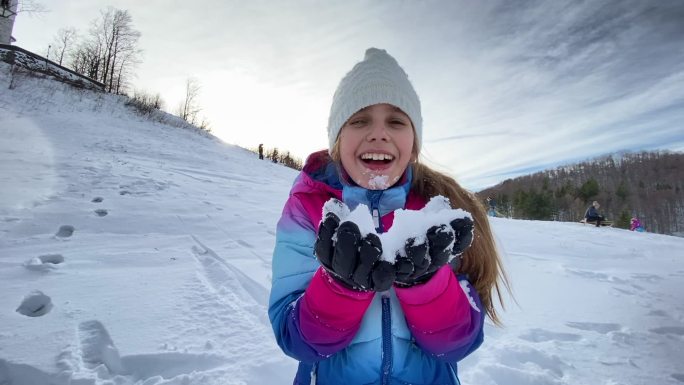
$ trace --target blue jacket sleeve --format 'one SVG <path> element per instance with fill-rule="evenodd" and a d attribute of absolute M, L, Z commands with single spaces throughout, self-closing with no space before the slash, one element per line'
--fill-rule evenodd
<path fill-rule="evenodd" d="M 300 361 L 309 363 L 318 361 L 324 358 L 319 355 L 313 347 L 307 344 L 302 335 L 297 318 L 300 299 L 311 281 L 314 273 L 320 265 L 313 255 L 313 247 L 315 240 L 315 230 L 296 196 L 290 196 L 286 204 L 276 229 L 276 243 L 272 260 L 272 286 L 269 301 L 268 315 L 278 344 L 287 355 Z"/>

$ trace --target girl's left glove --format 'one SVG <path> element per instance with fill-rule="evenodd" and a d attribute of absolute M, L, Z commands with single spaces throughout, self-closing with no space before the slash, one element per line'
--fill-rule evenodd
<path fill-rule="evenodd" d="M 315 255 L 330 275 L 351 289 L 360 290 L 385 291 L 391 287 L 395 278 L 395 267 L 389 262 L 380 260 L 382 253 L 382 247 L 379 237 L 372 233 L 362 237 L 358 226 L 352 222 L 344 222 L 340 224 L 340 218 L 335 214 L 329 211 L 320 225 L 314 248 Z"/>
<path fill-rule="evenodd" d="M 405 255 L 397 255 L 395 264 L 396 270 L 396 284 L 401 287 L 408 287 L 427 282 L 434 274 L 440 268 L 451 261 L 454 269 L 458 268 L 461 254 L 471 245 L 473 237 L 473 221 L 467 217 L 454 220 L 448 225 L 432 226 L 426 233 L 426 242 L 416 245 L 414 238 L 407 240 L 404 249 Z"/>

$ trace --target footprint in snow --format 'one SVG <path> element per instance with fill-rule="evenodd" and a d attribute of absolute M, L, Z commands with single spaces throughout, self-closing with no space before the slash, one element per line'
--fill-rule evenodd
<path fill-rule="evenodd" d="M 254 246 L 246 241 L 240 240 L 235 241 L 242 246 L 248 248 L 253 248 Z"/>
<path fill-rule="evenodd" d="M 69 225 L 62 225 L 58 230 L 55 236 L 59 238 L 68 238 L 72 236 L 74 232 L 75 228 L 73 226 Z"/>
<path fill-rule="evenodd" d="M 64 257 L 60 254 L 46 254 L 33 258 L 29 260 L 24 263 L 24 267 L 29 270 L 40 271 L 45 271 L 49 270 L 54 269 L 60 264 L 64 262 Z"/>
<path fill-rule="evenodd" d="M 530 342 L 562 341 L 567 342 L 571 342 L 578 341 L 582 338 L 579 334 L 569 333 L 555 332 L 547 330 L 535 328 L 529 330 L 525 333 L 519 336 L 519 338 Z"/>
<path fill-rule="evenodd" d="M 647 315 L 652 316 L 668 317 L 668 313 L 662 310 L 651 310 Z"/>
<path fill-rule="evenodd" d="M 104 200 L 103 199 L 102 197 L 96 197 L 92 199 L 91 202 L 96 203 L 100 203 Z"/>
<path fill-rule="evenodd" d="M 182 375 L 186 375 L 194 372 L 209 370 L 225 364 L 226 358 L 208 354 L 198 355 L 174 352 L 150 354 L 139 354 L 124 356 L 120 355 L 119 351 L 104 325 L 99 320 L 91 320 L 80 323 L 78 327 L 78 334 L 80 342 L 80 361 L 84 362 L 87 368 L 93 370 L 100 370 L 101 365 L 105 366 L 109 374 L 130 375 L 141 380 L 161 377 L 169 379 Z M 149 381 L 149 383 L 157 383 L 157 381 Z"/>
<path fill-rule="evenodd" d="M 510 347 L 500 351 L 496 351 L 496 365 L 484 365 L 483 369 L 492 383 L 504 383 L 527 384 L 531 383 L 540 384 L 558 384 L 565 374 L 565 370 L 571 366 L 554 355 L 550 355 L 542 351 L 522 346 L 518 347 Z M 530 372 L 534 366 L 534 372 L 544 372 L 543 376 L 531 380 Z"/>
<path fill-rule="evenodd" d="M 163 353 L 132 355 L 121 357 L 122 363 L 128 373 L 131 373 L 134 377 L 144 379 L 151 379 L 159 376 L 170 379 L 195 372 L 210 370 L 226 364 L 226 358 L 211 354 L 194 354 L 174 352 Z"/>
<path fill-rule="evenodd" d="M 613 287 L 612 289 L 618 292 L 626 295 L 633 296 L 637 295 L 637 293 L 633 291 L 630 291 L 630 290 L 617 287 Z"/>
<path fill-rule="evenodd" d="M 93 212 L 99 217 L 103 217 L 107 215 L 108 215 L 108 211 L 105 209 L 97 209 Z"/>
<path fill-rule="evenodd" d="M 635 279 L 645 281 L 651 283 L 656 283 L 662 281 L 664 278 L 658 275 L 652 274 L 648 274 L 638 273 L 636 274 L 632 274 L 632 278 Z"/>
<path fill-rule="evenodd" d="M 78 334 L 80 342 L 81 359 L 85 363 L 92 369 L 100 365 L 105 365 L 110 373 L 124 373 L 123 367 L 119 353 L 104 325 L 100 321 L 94 320 L 81 322 L 78 327 Z"/>
<path fill-rule="evenodd" d="M 51 298 L 40 291 L 34 290 L 25 296 L 18 308 L 15 310 L 20 314 L 31 317 L 39 317 L 49 313 L 53 306 Z"/>
<path fill-rule="evenodd" d="M 663 327 L 659 327 L 651 329 L 649 330 L 652 332 L 657 334 L 666 335 L 673 335 L 684 336 L 684 327 L 678 326 L 665 326 Z"/>
<path fill-rule="evenodd" d="M 615 323 L 605 323 L 583 322 L 566 322 L 566 326 L 576 329 L 590 331 L 594 331 L 601 334 L 609 334 L 607 333 L 620 330 L 621 326 Z"/>

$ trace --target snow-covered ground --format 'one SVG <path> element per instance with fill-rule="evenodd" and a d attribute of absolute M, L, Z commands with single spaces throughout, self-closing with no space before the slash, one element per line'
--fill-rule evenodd
<path fill-rule="evenodd" d="M 8 66 L 0 62 L 0 362 L 0 384 L 147 384 L 289 384 L 297 364 L 282 354 L 274 342 L 266 314 L 275 226 L 296 171 L 255 158 L 254 154 L 197 133 L 144 120 L 135 115 L 114 96 L 74 90 L 55 81 L 15 78 L 16 89 L 9 90 Z M 507 298 L 503 330 L 487 324 L 485 345 L 459 365 L 460 377 L 465 385 L 638 384 L 684 384 L 684 239 L 576 224 L 493 219 L 493 226 L 503 253 L 517 303 Z"/>

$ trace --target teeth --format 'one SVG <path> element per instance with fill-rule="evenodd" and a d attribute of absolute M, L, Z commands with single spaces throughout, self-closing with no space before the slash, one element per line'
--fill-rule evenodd
<path fill-rule="evenodd" d="M 374 153 L 365 153 L 361 155 L 361 158 L 365 160 L 393 160 L 394 158 L 393 156 L 388 154 Z"/>

